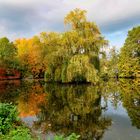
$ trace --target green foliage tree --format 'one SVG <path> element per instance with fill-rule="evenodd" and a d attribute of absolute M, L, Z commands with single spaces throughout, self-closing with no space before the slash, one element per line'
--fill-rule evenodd
<path fill-rule="evenodd" d="M 118 77 L 118 68 L 119 54 L 114 46 L 112 49 L 111 47 L 109 54 L 110 52 L 110 57 L 108 61 L 108 76 L 111 77 Z"/>
<path fill-rule="evenodd" d="M 74 56 L 70 59 L 69 64 L 67 68 L 67 72 L 66 75 L 68 82 L 72 82 L 74 81 L 79 82 L 77 81 L 81 82 L 79 81 L 83 82 L 81 81 L 92 82 L 94 83 L 98 82 L 98 78 L 99 78 L 97 73 L 99 72 L 97 70 L 91 62 L 90 64 L 90 58 L 86 55 L 76 55 Z"/>
<path fill-rule="evenodd" d="M 139 26 L 137 27 L 136 27 L 129 31 L 128 34 L 127 38 L 126 38 L 124 46 L 121 49 L 119 61 L 119 76 L 122 77 L 140 77 L 140 46 L 139 42 L 140 38 L 140 26 Z"/>
<path fill-rule="evenodd" d="M 76 9 L 72 11 L 65 17 L 64 21 L 65 25 L 72 25 L 70 26 L 70 30 L 64 33 L 58 35 L 59 40 L 59 44 L 55 39 L 55 35 L 52 41 L 48 36 L 46 40 L 49 40 L 49 44 L 51 44 L 51 48 L 50 46 L 48 47 L 52 49 L 56 48 L 56 50 L 53 50 L 47 57 L 46 61 L 48 61 L 48 63 L 45 76 L 45 80 L 48 81 L 58 81 L 63 83 L 66 82 L 82 82 L 84 81 L 93 83 L 97 83 L 99 78 L 100 63 L 99 59 L 100 49 L 106 45 L 107 45 L 107 42 L 101 34 L 97 26 L 92 22 L 88 22 L 86 18 L 86 11 L 78 9 Z M 55 45 L 53 45 L 53 40 L 54 42 L 55 40 Z M 52 46 L 56 46 L 57 47 L 52 47 Z M 86 70 L 86 74 L 85 76 L 85 72 Z"/>
<path fill-rule="evenodd" d="M 4 67 L 9 68 L 9 67 L 13 68 L 17 66 L 18 62 L 17 64 L 16 54 L 17 56 L 17 50 L 13 43 L 9 41 L 9 39 L 5 37 L 1 38 L 0 39 L 0 67 Z"/>
<path fill-rule="evenodd" d="M 101 66 L 100 77 L 101 77 L 105 80 L 107 80 L 109 78 L 113 78 L 118 77 L 118 66 L 119 56 L 119 52 L 115 49 L 117 48 L 113 47 L 112 48 L 102 51 L 102 54 L 100 60 L 100 68 Z"/>

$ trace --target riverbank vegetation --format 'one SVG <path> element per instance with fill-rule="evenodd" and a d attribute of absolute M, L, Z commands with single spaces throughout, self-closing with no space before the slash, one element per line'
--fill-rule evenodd
<path fill-rule="evenodd" d="M 33 136 L 30 129 L 26 127 L 25 123 L 24 125 L 23 123 L 18 116 L 17 106 L 7 103 L 0 103 L 0 139 L 3 140 L 40 140 L 40 137 L 38 136 Z M 73 133 L 66 137 L 62 135 L 58 135 L 54 136 L 54 140 L 78 140 L 80 136 L 81 135 L 75 135 L 77 134 Z"/>
<path fill-rule="evenodd" d="M 38 35 L 33 37 L 29 39 L 21 38 L 11 42 L 5 37 L 0 39 L 0 67 L 4 68 L 9 71 L 11 69 L 18 70 L 21 74 L 21 78 L 45 78 L 45 81 L 50 82 L 54 81 L 63 83 L 82 82 L 98 83 L 100 78 L 101 77 L 106 79 L 110 77 L 118 77 L 131 78 L 140 77 L 140 46 L 139 42 L 140 30 L 140 26 L 134 28 L 128 32 L 128 36 L 123 47 L 121 49 L 118 53 L 115 48 L 109 49 L 108 45 L 108 41 L 104 38 L 99 29 L 97 25 L 93 22 L 87 20 L 86 15 L 86 11 L 78 9 L 72 11 L 64 18 L 65 32 L 60 33 L 54 32 L 43 32 Z"/>
<path fill-rule="evenodd" d="M 19 118 L 18 115 L 16 106 L 12 105 L 13 104 L 4 103 L 0 103 L 0 139 L 3 140 L 21 140 L 19 139 L 26 140 L 32 140 L 32 136 L 30 130 L 23 124 L 22 123 Z"/>

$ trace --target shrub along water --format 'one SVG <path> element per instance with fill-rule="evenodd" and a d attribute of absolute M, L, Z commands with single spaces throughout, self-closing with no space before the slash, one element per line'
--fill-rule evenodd
<path fill-rule="evenodd" d="M 18 118 L 18 114 L 16 106 L 12 105 L 13 104 L 4 103 L 0 103 L 0 139 L 3 140 L 31 140 L 33 139 L 31 135 L 30 131 L 25 125 L 21 123 L 20 119 Z"/>
<path fill-rule="evenodd" d="M 8 103 L 0 103 L 0 140 L 41 140 L 40 138 L 36 136 L 37 137 L 33 137 L 31 133 L 29 128 L 28 128 L 23 124 L 22 123 L 18 116 L 18 114 L 16 106 L 13 105 Z M 81 136 L 74 134 L 76 133 L 72 133 L 72 134 L 66 137 L 65 137 L 62 135 L 56 135 L 54 138 L 54 140 L 79 140 L 77 139 Z"/>

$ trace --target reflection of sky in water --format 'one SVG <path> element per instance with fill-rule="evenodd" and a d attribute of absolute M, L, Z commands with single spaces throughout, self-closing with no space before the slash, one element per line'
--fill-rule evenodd
<path fill-rule="evenodd" d="M 22 118 L 21 118 L 24 123 L 25 121 L 25 125 L 26 123 L 30 128 L 36 120 L 37 122 L 38 120 L 36 116 L 30 116 Z"/>
<path fill-rule="evenodd" d="M 133 127 L 131 124 L 131 122 L 129 116 L 128 116 L 126 111 L 123 107 L 121 102 L 120 101 L 117 107 L 118 108 L 114 108 L 112 105 L 111 99 L 107 101 L 108 106 L 107 110 L 104 112 L 102 113 L 107 117 L 108 117 L 112 119 L 112 125 L 108 128 L 109 129 L 105 131 L 103 138 L 103 140 L 139 140 L 140 138 L 140 130 L 136 129 L 136 127 Z M 104 102 L 102 98 L 102 105 L 104 105 Z"/>
<path fill-rule="evenodd" d="M 111 98 L 110 101 L 108 98 L 107 105 L 108 105 L 107 110 L 105 113 L 106 114 L 111 114 L 109 115 L 113 114 L 123 116 L 128 117 L 126 110 L 123 108 L 122 103 L 123 102 L 119 102 L 117 105 L 117 108 L 115 108 L 112 104 Z M 101 103 L 103 106 L 104 104 L 104 102 L 102 98 Z"/>

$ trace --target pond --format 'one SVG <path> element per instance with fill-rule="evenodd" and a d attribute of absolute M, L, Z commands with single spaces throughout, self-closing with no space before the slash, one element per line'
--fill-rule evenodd
<path fill-rule="evenodd" d="M 55 135 L 58 134 L 68 135 L 74 132 L 75 133 L 81 135 L 80 140 L 136 140 L 140 139 L 140 79 L 130 80 L 119 79 L 119 81 L 113 80 L 106 82 L 100 82 L 99 86 L 95 86 L 88 84 L 75 85 L 69 84 L 55 84 L 46 83 L 42 80 L 30 80 L 0 81 L 0 102 L 10 102 L 17 105 L 19 113 L 19 117 L 31 128 L 32 132 L 39 136 L 42 140 L 46 140 L 49 138 L 52 140 Z"/>

